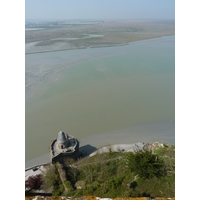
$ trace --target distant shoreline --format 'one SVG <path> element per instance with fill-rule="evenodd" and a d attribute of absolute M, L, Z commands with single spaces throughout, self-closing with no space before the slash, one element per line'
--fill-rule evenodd
<path fill-rule="evenodd" d="M 170 35 L 165 35 L 156 37 L 152 37 L 141 39 L 137 39 L 134 41 L 133 41 L 126 43 L 122 43 L 110 45 L 100 45 L 88 47 L 79 47 L 69 48 L 50 50 L 38 51 L 32 52 L 28 52 L 26 53 L 25 51 L 25 55 L 36 54 L 41 53 L 45 53 L 56 52 L 65 51 L 76 50 L 81 49 L 96 48 L 100 48 L 113 47 L 124 46 L 132 44 L 137 42 L 144 41 L 152 40 L 157 39 L 164 37 L 171 37 L 176 35 L 174 34 Z M 28 42 L 27 44 L 29 44 Z"/>
<path fill-rule="evenodd" d="M 43 53 L 54 52 L 65 51 L 76 50 L 81 49 L 96 48 L 101 48 L 112 47 L 121 46 L 125 46 L 129 44 L 115 44 L 117 45 L 113 44 L 115 45 L 102 46 L 98 46 L 88 47 L 79 47 L 75 48 L 63 49 L 53 50 L 45 51 L 41 51 L 35 52 L 25 53 L 25 55 L 34 54 Z M 138 42 L 138 41 L 134 41 L 137 42 Z M 142 40 L 138 40 L 140 41 Z"/>
<path fill-rule="evenodd" d="M 62 51 L 69 50 L 81 49 L 94 48 L 109 47 L 120 46 L 128 45 L 130 43 L 145 40 L 175 35 L 175 21 L 171 21 L 165 20 L 161 21 L 153 20 L 123 20 L 121 21 L 105 21 L 104 23 L 88 24 L 82 25 L 72 26 L 61 24 L 58 26 L 51 26 L 48 22 L 46 25 L 38 26 L 38 24 L 31 24 L 29 27 L 28 23 L 25 32 L 25 54 Z"/>

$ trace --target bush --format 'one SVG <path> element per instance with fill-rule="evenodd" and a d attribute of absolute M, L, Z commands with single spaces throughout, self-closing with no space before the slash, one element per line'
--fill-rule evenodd
<path fill-rule="evenodd" d="M 123 181 L 123 177 L 119 176 L 114 177 L 112 180 L 109 180 L 109 189 L 115 189 L 119 186 L 120 186 Z"/>
<path fill-rule="evenodd" d="M 60 196 L 61 194 L 61 192 L 59 188 L 57 189 L 52 191 L 52 196 Z"/>
<path fill-rule="evenodd" d="M 158 178 L 163 175 L 164 175 L 165 171 L 164 167 L 164 163 L 162 159 L 156 156 L 156 155 L 149 151 L 141 151 L 141 150 L 133 154 L 129 154 L 128 162 L 128 166 L 132 172 L 134 172 L 140 176 L 142 178 L 151 178 L 155 176 Z"/>
<path fill-rule="evenodd" d="M 42 188 L 47 191 L 47 190 L 53 186 L 52 196 L 53 194 L 53 196 L 57 196 L 61 194 L 64 190 L 64 188 L 59 176 L 59 174 L 56 166 L 50 166 L 46 173 L 46 177 L 45 175 L 42 185 Z"/>

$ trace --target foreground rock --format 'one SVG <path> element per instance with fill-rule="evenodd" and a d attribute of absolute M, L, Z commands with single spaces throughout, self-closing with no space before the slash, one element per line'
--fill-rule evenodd
<path fill-rule="evenodd" d="M 89 156 L 91 157 L 97 154 L 112 152 L 133 152 L 133 153 L 139 150 L 153 150 L 159 147 L 163 147 L 164 145 L 161 143 L 155 142 L 151 144 L 147 143 L 147 144 L 139 142 L 138 143 L 124 144 L 120 144 L 110 145 L 102 147 L 96 151 L 90 154 Z"/>
<path fill-rule="evenodd" d="M 161 143 L 155 142 L 151 144 L 148 143 L 144 145 L 143 149 L 146 150 L 150 150 L 148 151 L 152 150 L 151 151 L 155 150 L 160 147 L 164 147 L 165 146 Z"/>

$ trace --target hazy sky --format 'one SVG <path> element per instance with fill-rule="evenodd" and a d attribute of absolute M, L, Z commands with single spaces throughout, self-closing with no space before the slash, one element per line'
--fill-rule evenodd
<path fill-rule="evenodd" d="M 25 0 L 25 18 L 28 19 L 175 19 L 175 0 Z"/>

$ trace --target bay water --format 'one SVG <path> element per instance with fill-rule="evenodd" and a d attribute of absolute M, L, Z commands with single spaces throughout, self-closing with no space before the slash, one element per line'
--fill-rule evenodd
<path fill-rule="evenodd" d="M 25 55 L 26 90 L 25 113 L 25 160 L 27 161 L 48 153 L 51 140 L 57 137 L 57 133 L 61 130 L 76 137 L 80 141 L 80 145 L 85 145 L 89 144 L 98 147 L 108 144 L 160 141 L 175 144 L 175 36 L 170 36 L 136 42 L 123 46 L 100 48 L 93 48 L 30 54 Z"/>

